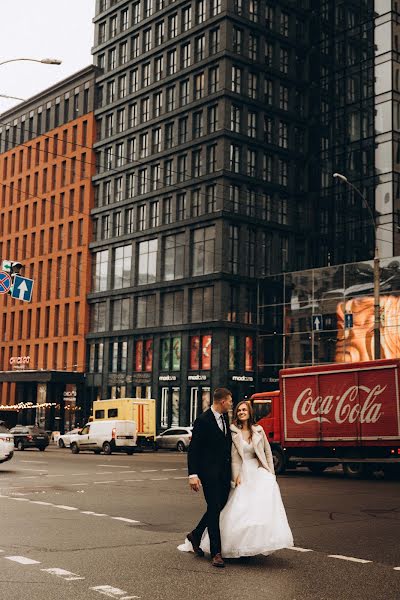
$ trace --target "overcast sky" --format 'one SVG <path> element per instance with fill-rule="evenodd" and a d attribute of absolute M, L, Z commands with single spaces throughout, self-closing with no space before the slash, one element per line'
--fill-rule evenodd
<path fill-rule="evenodd" d="M 91 48 L 94 36 L 94 32 L 92 20 L 95 12 L 95 0 L 1 0 L 0 35 L 0 62 L 15 58 L 56 58 L 62 60 L 62 66 L 40 64 L 32 62 L 14 62 L 0 66 L 0 94 L 15 96 L 26 99 L 92 63 Z M 5 99 L 0 96 L 0 113 L 17 105 L 18 101 Z"/>

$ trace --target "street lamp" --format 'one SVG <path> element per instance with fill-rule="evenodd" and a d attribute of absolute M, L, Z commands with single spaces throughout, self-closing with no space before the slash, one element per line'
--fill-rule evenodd
<path fill-rule="evenodd" d="M 375 243 L 374 266 L 373 278 L 374 282 L 374 359 L 380 359 L 381 355 L 380 332 L 380 263 L 377 239 L 377 227 L 375 218 L 371 208 L 362 192 L 341 173 L 333 173 L 333 177 L 340 180 L 351 188 L 359 195 L 366 206 L 369 212 L 374 228 Z"/>
<path fill-rule="evenodd" d="M 45 58 L 41 59 L 27 58 L 22 57 L 22 58 L 7 59 L 7 60 L 0 62 L 0 66 L 11 62 L 24 61 L 38 62 L 39 63 L 54 65 L 58 65 L 62 64 L 62 61 L 58 59 L 52 58 Z"/>

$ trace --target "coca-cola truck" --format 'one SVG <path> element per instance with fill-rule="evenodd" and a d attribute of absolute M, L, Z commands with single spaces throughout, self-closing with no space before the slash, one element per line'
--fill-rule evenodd
<path fill-rule="evenodd" d="M 281 370 L 279 376 L 279 391 L 257 393 L 251 397 L 256 419 L 263 428 L 271 444 L 277 473 L 282 473 L 287 468 L 306 465 L 313 473 L 320 473 L 328 467 L 341 464 L 347 476 L 357 478 L 382 468 L 386 473 L 394 474 L 400 472 L 400 426 L 399 381 L 400 360 L 390 359 L 355 363 L 331 364 Z"/>

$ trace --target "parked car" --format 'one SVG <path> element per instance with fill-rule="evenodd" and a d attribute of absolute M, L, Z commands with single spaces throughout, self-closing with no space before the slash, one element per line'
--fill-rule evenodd
<path fill-rule="evenodd" d="M 104 421 L 93 421 L 86 424 L 78 434 L 71 435 L 70 442 L 71 450 L 73 454 L 77 454 L 82 450 L 89 450 L 99 454 L 102 451 L 109 456 L 113 452 L 125 452 L 130 455 L 133 453 L 137 444 L 137 429 L 135 421 L 129 420 L 106 420 Z"/>
<path fill-rule="evenodd" d="M 71 440 L 71 436 L 78 434 L 83 429 L 81 428 L 75 428 L 58 437 L 58 446 L 61 448 L 66 448 L 70 447 Z"/>
<path fill-rule="evenodd" d="M 14 446 L 19 450 L 25 450 L 25 448 L 37 448 L 41 451 L 44 451 L 49 444 L 49 437 L 46 431 L 34 425 L 17 425 L 10 430 L 14 437 Z"/>
<path fill-rule="evenodd" d="M 187 450 L 191 440 L 192 434 L 192 427 L 174 427 L 166 430 L 156 437 L 156 448 L 162 448 L 175 449 L 180 452 L 184 452 Z"/>
<path fill-rule="evenodd" d="M 10 431 L 5 425 L 4 422 L 0 421 L 0 463 L 6 462 L 12 458 L 14 453 L 14 444 L 13 435 Z"/>

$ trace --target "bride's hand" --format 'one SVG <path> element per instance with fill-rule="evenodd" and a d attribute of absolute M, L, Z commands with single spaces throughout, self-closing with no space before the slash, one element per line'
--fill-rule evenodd
<path fill-rule="evenodd" d="M 241 484 L 241 480 L 240 475 L 238 475 L 235 480 L 235 485 L 238 486 Z"/>

